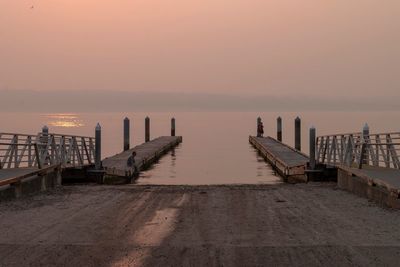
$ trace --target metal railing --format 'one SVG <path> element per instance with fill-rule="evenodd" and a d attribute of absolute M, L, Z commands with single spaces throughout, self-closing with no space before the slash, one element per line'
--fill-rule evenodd
<path fill-rule="evenodd" d="M 91 137 L 66 135 L 56 134 L 40 133 L 36 135 L 31 135 L 12 133 L 0 133 L 0 169 L 9 168 L 34 167 L 42 168 L 49 165 L 61 164 L 62 167 L 74 167 L 94 164 L 95 150 L 95 138 Z"/>
<path fill-rule="evenodd" d="M 367 165 L 376 167 L 380 167 L 400 169 L 400 161 L 399 157 L 400 145 L 400 132 L 394 132 L 392 133 L 366 134 L 357 133 L 322 136 L 317 138 L 317 153 L 316 158 L 319 163 L 331 165 L 342 165 L 350 167 L 355 167 L 362 168 L 363 165 Z"/>

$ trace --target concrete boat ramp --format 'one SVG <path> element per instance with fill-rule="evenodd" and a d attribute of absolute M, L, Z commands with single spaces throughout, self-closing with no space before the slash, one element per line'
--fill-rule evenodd
<path fill-rule="evenodd" d="M 134 150 L 136 154 L 135 160 L 137 168 L 139 172 L 144 170 L 154 163 L 163 155 L 176 146 L 182 142 L 182 136 L 162 136 L 150 141 L 142 144 L 111 157 L 107 158 L 102 161 L 102 165 L 104 169 L 105 173 L 105 182 L 110 179 L 115 181 L 119 180 L 127 182 L 131 180 L 135 174 L 134 175 L 132 168 L 127 167 L 127 160 L 131 155 Z"/>

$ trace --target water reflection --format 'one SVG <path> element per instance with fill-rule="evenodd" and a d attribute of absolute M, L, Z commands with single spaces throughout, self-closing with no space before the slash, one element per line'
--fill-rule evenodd
<path fill-rule="evenodd" d="M 56 127 L 68 128 L 72 128 L 83 127 L 84 125 L 83 121 L 81 120 L 77 114 L 48 114 L 44 116 L 49 119 L 48 124 L 48 125 Z"/>

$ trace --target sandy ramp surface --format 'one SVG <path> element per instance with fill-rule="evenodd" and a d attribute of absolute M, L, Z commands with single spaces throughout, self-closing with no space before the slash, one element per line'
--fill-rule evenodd
<path fill-rule="evenodd" d="M 262 185 L 222 186 L 96 186 L 69 186 L 48 193 L 0 204 L 0 266 L 196 266 L 313 266 L 317 265 L 332 266 L 398 266 L 400 255 L 400 212 L 379 207 L 367 200 L 336 189 L 334 184 L 303 184 L 293 185 L 283 184 L 274 186 Z"/>

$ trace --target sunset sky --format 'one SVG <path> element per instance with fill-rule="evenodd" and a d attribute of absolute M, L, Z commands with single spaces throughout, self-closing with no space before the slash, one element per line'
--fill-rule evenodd
<path fill-rule="evenodd" d="M 328 1 L 310 0 L 146 0 L 0 0 L 0 90 L 65 91 L 69 90 L 98 91 L 158 92 L 231 94 L 241 96 L 271 95 L 278 97 L 316 97 L 325 98 L 341 96 L 353 99 L 378 97 L 382 100 L 400 96 L 400 0 L 332 0 Z"/>

